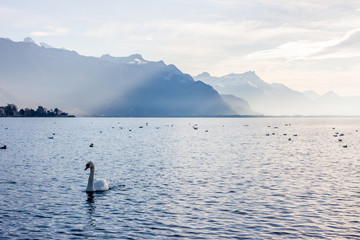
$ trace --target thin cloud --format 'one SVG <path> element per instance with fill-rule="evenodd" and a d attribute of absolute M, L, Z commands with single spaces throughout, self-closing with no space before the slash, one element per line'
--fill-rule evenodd
<path fill-rule="evenodd" d="M 334 45 L 335 42 L 333 40 L 329 41 L 315 42 L 307 41 L 303 41 L 289 42 L 281 45 L 274 49 L 270 49 L 268 50 L 255 52 L 245 56 L 245 59 L 253 59 L 251 60 L 260 59 L 280 59 L 280 58 L 288 60 L 292 60 L 303 59 L 308 57 L 330 46 Z"/>
<path fill-rule="evenodd" d="M 356 29 L 349 32 L 335 44 L 326 48 L 319 52 L 311 56 L 311 57 L 316 58 L 340 58 L 355 57 L 359 57 L 360 55 L 360 29 Z"/>
<path fill-rule="evenodd" d="M 347 33 L 344 37 L 340 38 L 336 38 L 328 41 L 304 41 L 306 40 L 289 42 L 281 45 L 273 49 L 262 51 L 255 52 L 248 55 L 244 58 L 250 60 L 263 59 L 284 59 L 288 61 L 304 59 L 334 58 L 338 57 L 339 58 L 349 57 L 360 56 L 360 29 L 356 29 Z"/>
<path fill-rule="evenodd" d="M 67 28 L 61 28 L 50 26 L 46 26 L 48 27 L 44 27 L 45 31 L 36 31 L 29 34 L 32 36 L 61 36 L 66 35 L 69 31 L 69 29 Z"/>

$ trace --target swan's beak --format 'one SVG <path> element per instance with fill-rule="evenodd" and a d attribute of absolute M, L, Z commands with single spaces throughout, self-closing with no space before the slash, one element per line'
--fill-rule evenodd
<path fill-rule="evenodd" d="M 90 166 L 86 166 L 86 169 L 85 167 L 84 171 L 88 169 L 89 167 Z"/>

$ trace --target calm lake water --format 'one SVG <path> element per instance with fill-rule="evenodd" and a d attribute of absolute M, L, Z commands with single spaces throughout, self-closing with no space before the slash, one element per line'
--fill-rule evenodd
<path fill-rule="evenodd" d="M 7 150 L 0 150 L 0 239 L 237 239 L 360 239 L 360 119 L 336 119 L 210 118 L 206 119 L 192 118 L 103 118 L 45 119 L 1 118 L 0 123 L 0 145 L 7 145 Z M 89 174 L 84 165 L 90 160 L 94 161 L 96 168 L 95 177 L 108 179 L 111 189 L 102 193 L 87 194 L 85 190 Z M 196 123 L 199 130 L 193 129 Z M 94 148 L 88 147 L 93 142 Z"/>

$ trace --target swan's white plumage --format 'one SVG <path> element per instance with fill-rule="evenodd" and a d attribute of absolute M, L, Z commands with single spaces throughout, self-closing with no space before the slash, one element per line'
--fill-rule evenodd
<path fill-rule="evenodd" d="M 86 192 L 105 191 L 109 189 L 109 185 L 107 181 L 104 179 L 94 179 L 95 166 L 93 162 L 91 161 L 89 161 L 86 165 L 85 171 L 86 170 L 89 168 L 90 168 L 90 173 L 88 181 L 88 186 L 87 184 Z"/>
<path fill-rule="evenodd" d="M 107 183 L 106 179 L 95 179 L 94 183 L 95 191 L 105 191 L 109 189 L 108 182 Z"/>

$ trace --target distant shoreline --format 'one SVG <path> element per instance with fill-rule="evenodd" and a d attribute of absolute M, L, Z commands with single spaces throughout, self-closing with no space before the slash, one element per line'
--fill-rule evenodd
<path fill-rule="evenodd" d="M 12 116 L 5 116 L 0 114 L 0 118 L 311 118 L 309 119 L 318 118 L 360 118 L 360 116 L 352 115 L 354 116 L 340 115 L 207 115 L 189 116 L 185 115 L 181 116 L 150 116 L 152 115 L 146 116 L 99 116 L 95 115 L 91 116 L 79 116 L 71 115 L 62 111 L 61 114 L 53 114 L 52 110 L 47 113 L 51 114 L 38 115 L 36 114 L 22 115 L 18 112 Z"/>
<path fill-rule="evenodd" d="M 356 116 L 336 115 L 308 115 L 310 116 L 304 115 L 207 115 L 201 116 L 202 115 L 198 116 L 80 116 L 76 118 L 360 118 L 360 116 Z"/>
<path fill-rule="evenodd" d="M 76 116 L 74 115 L 70 115 L 66 116 L 42 116 L 44 117 L 36 116 L 0 116 L 0 120 L 2 118 L 76 118 Z"/>

